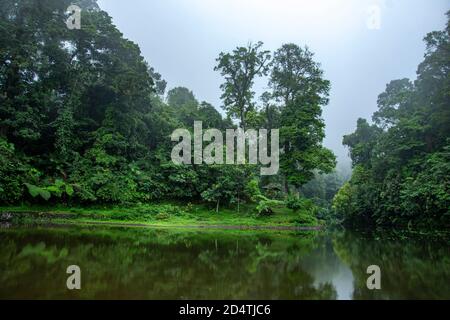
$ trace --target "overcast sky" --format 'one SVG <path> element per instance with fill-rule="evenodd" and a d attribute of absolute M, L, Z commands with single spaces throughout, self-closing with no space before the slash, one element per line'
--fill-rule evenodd
<path fill-rule="evenodd" d="M 444 0 L 244 0 L 98 0 L 100 7 L 111 15 L 114 23 L 125 36 L 139 45 L 145 58 L 167 80 L 169 89 L 178 86 L 185 86 L 193 91 L 198 100 L 211 102 L 217 109 L 221 106 L 219 85 L 223 82 L 218 72 L 213 71 L 215 60 L 221 51 L 230 51 L 236 47 L 252 42 L 263 41 L 266 49 L 273 51 L 285 43 L 295 43 L 302 46 L 307 45 L 315 54 L 315 60 L 321 63 L 325 76 L 332 84 L 330 103 L 324 110 L 327 136 L 324 144 L 333 150 L 341 162 L 346 162 L 348 152 L 341 144 L 343 135 L 354 131 L 358 117 L 370 118 L 376 107 L 377 96 L 382 92 L 389 81 L 406 77 L 414 79 L 417 66 L 422 60 L 425 48 L 423 38 L 427 32 L 443 29 L 446 21 L 445 12 L 450 9 L 450 1 Z M 266 81 L 259 81 L 255 88 L 258 97 L 265 87 Z M 376 14 L 379 9 L 381 19 L 377 23 Z"/>

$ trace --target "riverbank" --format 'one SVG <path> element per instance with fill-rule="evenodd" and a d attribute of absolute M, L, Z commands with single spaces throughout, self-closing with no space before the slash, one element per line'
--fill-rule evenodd
<path fill-rule="evenodd" d="M 246 205 L 240 207 L 240 211 L 224 208 L 217 212 L 205 205 L 199 204 L 180 204 L 166 203 L 164 204 L 149 204 L 124 207 L 114 206 L 73 207 L 61 206 L 20 206 L 0 207 L 0 221 L 6 222 L 33 223 L 37 222 L 48 223 L 104 224 L 121 226 L 203 228 L 229 229 L 296 230 L 316 230 L 321 228 L 322 223 L 309 213 L 305 212 L 294 212 L 284 207 L 274 208 L 274 214 L 269 216 L 260 216 L 255 212 L 254 207 Z"/>

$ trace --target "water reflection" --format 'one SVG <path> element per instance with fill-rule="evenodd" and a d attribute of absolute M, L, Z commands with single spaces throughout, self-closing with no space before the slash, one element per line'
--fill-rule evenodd
<path fill-rule="evenodd" d="M 450 255 L 448 241 L 411 238 L 402 239 L 343 232 L 328 234 L 313 232 L 306 233 L 266 232 L 210 231 L 95 227 L 90 228 L 72 227 L 12 227 L 0 230 L 0 298 L 63 299 L 79 298 L 124 299 L 396 299 L 417 298 L 450 299 L 449 274 Z M 82 291 L 68 291 L 66 287 L 66 267 L 74 263 L 82 268 Z M 382 272 L 382 291 L 371 291 L 366 288 L 366 267 L 372 264 L 380 265 Z"/>
<path fill-rule="evenodd" d="M 314 280 L 314 286 L 319 287 L 324 284 L 329 283 L 333 286 L 336 292 L 336 298 L 340 300 L 351 300 L 352 298 L 354 287 L 353 281 L 354 281 L 352 272 L 350 268 L 340 260 L 338 256 L 334 253 L 332 242 L 330 237 L 321 237 L 321 246 L 306 256 L 303 261 L 302 264 L 305 270 L 313 276 Z"/>

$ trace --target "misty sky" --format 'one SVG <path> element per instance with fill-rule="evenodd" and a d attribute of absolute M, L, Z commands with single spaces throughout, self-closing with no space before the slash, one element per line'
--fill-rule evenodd
<path fill-rule="evenodd" d="M 333 150 L 341 162 L 347 162 L 347 151 L 342 145 L 342 136 L 354 131 L 358 117 L 370 118 L 376 107 L 377 96 L 382 92 L 389 81 L 406 77 L 414 79 L 418 64 L 422 61 L 425 48 L 422 40 L 427 32 L 443 29 L 446 21 L 445 12 L 450 9 L 450 1 L 444 0 L 260 0 L 98 0 L 100 7 L 112 16 L 114 24 L 123 32 L 125 36 L 139 45 L 145 58 L 167 81 L 169 89 L 178 86 L 185 86 L 193 91 L 198 100 L 211 102 L 217 109 L 221 106 L 219 85 L 223 82 L 220 73 L 213 71 L 215 60 L 221 51 L 231 51 L 237 46 L 245 45 L 249 42 L 263 41 L 266 49 L 273 51 L 285 43 L 295 43 L 302 46 L 307 45 L 315 54 L 315 60 L 321 63 L 325 76 L 332 84 L 330 103 L 324 110 L 327 136 L 324 144 Z M 381 12 L 380 28 L 376 29 L 376 20 L 370 19 L 374 4 Z M 266 80 L 257 82 L 255 89 L 258 97 L 266 87 Z"/>

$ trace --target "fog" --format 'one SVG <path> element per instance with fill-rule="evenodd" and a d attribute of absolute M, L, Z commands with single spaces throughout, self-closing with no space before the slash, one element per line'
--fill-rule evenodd
<path fill-rule="evenodd" d="M 357 118 L 361 117 L 369 119 L 377 107 L 376 100 L 389 81 L 406 77 L 414 79 L 417 66 L 422 60 L 425 48 L 423 38 L 428 32 L 443 29 L 446 21 L 445 12 L 450 9 L 449 0 L 393 0 L 389 1 L 359 0 L 316 0 L 312 1 L 298 0 L 135 0 L 126 2 L 121 0 L 99 0 L 100 7 L 111 15 L 114 23 L 125 36 L 139 45 L 145 58 L 163 77 L 168 83 L 168 89 L 178 86 L 185 86 L 193 91 L 198 100 L 211 102 L 218 110 L 222 104 L 220 86 L 222 79 L 219 73 L 214 71 L 215 61 L 221 51 L 230 51 L 236 47 L 250 42 L 263 41 L 266 49 L 274 51 L 285 43 L 295 43 L 302 46 L 307 45 L 315 54 L 315 60 L 321 63 L 326 78 L 330 80 L 332 85 L 329 105 L 324 108 L 324 117 L 326 124 L 326 134 L 325 145 L 334 151 L 342 165 L 349 165 L 347 151 L 342 145 L 342 136 L 355 130 Z M 266 80 L 256 82 L 255 90 L 258 97 L 266 87 Z M 380 19 L 375 18 L 378 10 Z"/>

